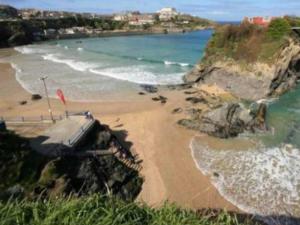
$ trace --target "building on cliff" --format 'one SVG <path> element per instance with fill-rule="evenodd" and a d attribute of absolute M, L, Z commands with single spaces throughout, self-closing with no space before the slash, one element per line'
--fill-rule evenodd
<path fill-rule="evenodd" d="M 179 14 L 175 8 L 163 8 L 157 12 L 159 15 L 159 19 L 162 21 L 169 21 L 173 18 L 179 15 Z"/>
<path fill-rule="evenodd" d="M 149 24 L 153 25 L 155 21 L 155 15 L 153 14 L 143 14 L 139 15 L 134 15 L 129 18 L 129 24 L 135 26 L 139 26 L 147 24 Z"/>
<path fill-rule="evenodd" d="M 272 17 L 266 16 L 264 17 L 258 16 L 254 17 L 245 17 L 243 21 L 243 22 L 247 22 L 252 24 L 264 27 L 268 27 L 271 21 L 279 17 Z"/>

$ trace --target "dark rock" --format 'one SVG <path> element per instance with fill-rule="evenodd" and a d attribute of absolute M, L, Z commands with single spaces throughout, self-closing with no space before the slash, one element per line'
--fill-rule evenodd
<path fill-rule="evenodd" d="M 170 85 L 167 86 L 169 90 L 182 90 L 189 89 L 193 87 L 193 85 L 189 83 L 182 83 L 184 84 Z"/>
<path fill-rule="evenodd" d="M 214 177 L 218 178 L 220 175 L 216 172 L 214 172 L 213 175 Z"/>
<path fill-rule="evenodd" d="M 173 110 L 172 113 L 175 114 L 183 112 L 183 109 L 181 108 L 177 108 Z"/>
<path fill-rule="evenodd" d="M 160 98 L 159 97 L 155 97 L 151 99 L 154 101 L 160 101 Z"/>
<path fill-rule="evenodd" d="M 26 105 L 27 103 L 27 101 L 20 101 L 19 104 L 22 105 Z"/>
<path fill-rule="evenodd" d="M 185 101 L 188 101 L 192 103 L 193 104 L 202 103 L 207 104 L 207 100 L 202 97 L 190 97 L 185 99 L 187 100 Z"/>
<path fill-rule="evenodd" d="M 145 95 L 145 93 L 144 92 L 140 92 L 137 94 L 141 95 Z"/>
<path fill-rule="evenodd" d="M 201 124 L 199 120 L 185 119 L 181 119 L 183 120 L 179 120 L 177 123 L 177 124 L 185 127 L 189 129 L 195 130 L 199 130 L 201 128 Z"/>
<path fill-rule="evenodd" d="M 50 182 L 44 183 L 40 183 L 38 187 L 34 190 L 37 195 L 45 192 L 45 197 L 56 196 L 67 196 L 71 194 L 78 196 L 83 196 L 97 193 L 104 195 L 109 193 L 120 197 L 125 200 L 133 200 L 137 195 L 141 189 L 142 179 L 138 176 L 138 172 L 129 168 L 118 160 L 112 154 L 111 156 L 91 157 L 80 158 L 78 157 L 65 157 L 55 160 L 50 167 L 56 166 L 50 170 L 56 173 L 42 173 L 43 176 L 47 175 L 47 179 Z"/>
<path fill-rule="evenodd" d="M 256 112 L 251 112 L 252 114 L 254 113 L 254 121 L 253 119 L 251 126 L 254 128 L 252 129 L 257 128 L 261 130 L 267 130 L 266 123 L 267 108 L 266 104 L 259 104 L 258 108 Z"/>
<path fill-rule="evenodd" d="M 200 131 L 216 137 L 222 138 L 226 138 L 235 137 L 242 133 L 246 131 L 255 131 L 255 129 L 263 129 L 265 126 L 266 105 L 260 105 L 257 113 L 253 116 L 246 108 L 239 104 L 225 104 L 220 107 L 203 114 L 200 118 L 195 116 L 191 119 L 187 119 L 179 121 L 179 124 L 188 128 Z"/>
<path fill-rule="evenodd" d="M 160 96 L 152 98 L 153 101 L 159 101 L 163 104 L 165 104 L 167 102 L 167 98 L 163 96 Z"/>
<path fill-rule="evenodd" d="M 101 149 L 107 149 L 111 146 L 109 146 L 110 144 L 110 142 L 112 138 L 112 137 L 111 133 L 108 131 L 102 131 L 97 134 L 97 137 L 95 142 L 96 148 Z"/>
<path fill-rule="evenodd" d="M 184 93 L 187 95 L 191 95 L 197 93 L 197 91 L 185 91 Z"/>
<path fill-rule="evenodd" d="M 42 99 L 42 96 L 38 94 L 34 94 L 31 96 L 31 100 L 34 101 Z"/>
<path fill-rule="evenodd" d="M 0 119 L 0 132 L 4 132 L 8 130 L 7 129 L 5 121 Z"/>
<path fill-rule="evenodd" d="M 30 41 L 26 35 L 25 32 L 17 32 L 13 34 L 7 41 L 9 46 L 14 46 L 28 44 L 30 43 Z"/>
<path fill-rule="evenodd" d="M 202 111 L 203 110 L 199 109 L 191 108 L 193 109 L 188 109 L 187 112 L 188 116 L 189 114 L 190 116 L 193 120 L 198 119 L 200 118 Z"/>
<path fill-rule="evenodd" d="M 156 86 L 150 85 L 141 85 L 141 88 L 145 91 L 149 93 L 157 93 L 158 92 L 158 88 Z"/>
<path fill-rule="evenodd" d="M 292 58 L 287 67 L 278 66 L 280 67 L 278 67 L 276 73 L 275 71 L 276 76 L 275 77 L 271 82 L 268 95 L 271 96 L 278 96 L 282 94 L 295 87 L 300 77 L 300 56 L 296 54 L 296 56 Z"/>

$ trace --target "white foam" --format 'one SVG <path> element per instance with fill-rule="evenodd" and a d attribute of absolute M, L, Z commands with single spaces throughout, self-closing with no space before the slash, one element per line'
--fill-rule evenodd
<path fill-rule="evenodd" d="M 98 67 L 99 65 L 93 63 L 77 61 L 72 59 L 65 59 L 61 58 L 59 54 L 48 54 L 42 56 L 44 60 L 52 61 L 52 62 L 64 64 L 68 65 L 71 68 L 75 70 L 83 72 L 88 70 L 94 68 Z"/>
<path fill-rule="evenodd" d="M 76 49 L 79 51 L 83 51 L 83 48 L 80 47 Z"/>
<path fill-rule="evenodd" d="M 186 67 L 191 65 L 187 63 L 183 63 L 168 61 L 164 61 L 164 64 L 167 65 L 177 65 L 182 67 Z"/>
<path fill-rule="evenodd" d="M 270 98 L 268 99 L 261 99 L 256 101 L 257 104 L 263 104 L 261 103 L 269 105 L 273 103 L 279 99 L 277 98 Z"/>
<path fill-rule="evenodd" d="M 24 82 L 22 78 L 21 77 L 23 70 L 16 65 L 17 64 L 11 63 L 12 68 L 14 69 L 16 73 L 15 74 L 16 79 L 18 82 L 23 88 L 24 89 L 28 92 L 32 94 L 35 92 L 32 90 L 32 86 L 28 83 L 30 82 Z"/>
<path fill-rule="evenodd" d="M 198 168 L 206 175 L 210 177 L 213 184 L 218 190 L 222 196 L 245 212 L 266 216 L 269 215 L 283 215 L 299 217 L 300 203 L 300 150 L 290 145 L 284 145 L 279 147 L 269 148 L 261 146 L 257 149 L 231 150 L 218 150 L 210 149 L 206 146 L 201 144 L 195 137 L 191 142 L 190 146 L 194 160 Z M 213 176 L 215 172 L 220 176 Z"/>
<path fill-rule="evenodd" d="M 22 46 L 20 47 L 15 47 L 14 49 L 19 52 L 23 54 L 40 54 L 48 52 L 46 50 L 34 47 L 26 46 Z"/>
<path fill-rule="evenodd" d="M 69 47 L 68 46 L 64 46 L 65 49 L 69 49 Z"/>
<path fill-rule="evenodd" d="M 172 74 L 155 74 L 146 70 L 148 69 L 142 66 L 136 67 L 138 66 L 129 66 L 131 67 L 127 67 L 113 68 L 100 70 L 98 69 L 90 69 L 89 71 L 96 74 L 113 78 L 120 80 L 127 81 L 139 84 L 161 85 L 168 84 L 178 84 L 183 83 L 182 78 L 184 74 L 180 73 Z"/>

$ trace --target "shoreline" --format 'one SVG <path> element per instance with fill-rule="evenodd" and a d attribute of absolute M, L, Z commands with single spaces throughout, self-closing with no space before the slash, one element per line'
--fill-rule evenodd
<path fill-rule="evenodd" d="M 49 36 L 44 40 L 36 41 L 32 41 L 32 43 L 16 45 L 9 47 L 8 46 L 4 47 L 0 47 L 0 49 L 7 49 L 16 47 L 20 46 L 24 46 L 32 44 L 38 44 L 43 43 L 48 41 L 63 40 L 83 39 L 94 38 L 116 37 L 136 36 L 153 35 L 159 35 L 166 34 L 164 35 L 178 34 L 183 33 L 181 34 L 200 31 L 207 30 L 212 30 L 215 28 L 211 27 L 202 27 L 204 28 L 191 29 L 187 29 L 189 30 L 182 28 L 183 29 L 170 30 L 166 29 L 152 30 L 135 30 L 137 31 L 131 30 L 122 30 L 102 31 L 101 33 L 95 34 L 82 33 L 68 34 L 61 34 L 50 36 Z"/>
<path fill-rule="evenodd" d="M 144 202 L 152 206 L 157 206 L 168 200 L 181 206 L 193 209 L 210 208 L 226 209 L 230 211 L 240 211 L 222 197 L 211 183 L 208 177 L 203 175 L 194 162 L 189 145 L 192 138 L 195 134 L 195 132 L 187 130 L 175 124 L 182 115 L 173 115 L 171 111 L 179 105 L 186 104 L 184 90 L 163 90 L 156 94 L 146 94 L 144 97 L 137 94 L 137 98 L 143 101 L 117 102 L 68 102 L 68 110 L 72 111 L 81 110 L 90 110 L 94 115 L 98 119 L 103 123 L 109 124 L 115 132 L 122 131 L 127 134 L 126 140 L 131 143 L 133 152 L 138 154 L 143 161 L 143 168 L 140 174 L 146 178 L 142 190 L 137 200 Z M 0 63 L 1 70 L 0 74 L 2 81 L 0 85 L 0 115 L 7 116 L 20 116 L 21 111 L 23 116 L 39 116 L 41 112 L 47 113 L 47 106 L 45 100 L 34 102 L 30 101 L 31 95 L 24 90 L 16 80 L 15 72 L 9 64 Z M 65 109 L 63 105 L 56 99 L 50 98 L 54 113 L 63 113 Z M 160 94 L 165 96 L 169 99 L 165 106 L 151 100 L 151 98 Z M 18 103 L 24 99 L 28 102 L 25 106 Z"/>

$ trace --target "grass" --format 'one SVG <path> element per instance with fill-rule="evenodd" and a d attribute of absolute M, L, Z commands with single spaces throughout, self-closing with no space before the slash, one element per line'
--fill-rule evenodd
<path fill-rule="evenodd" d="M 185 210 L 168 203 L 157 209 L 149 207 L 143 204 L 130 203 L 107 197 L 103 197 L 96 195 L 88 197 L 73 199 L 58 199 L 54 201 L 30 201 L 26 200 L 20 201 L 16 201 L 0 202 L 0 225 L 57 225 L 106 225 L 110 224 L 119 225 L 204 225 L 243 225 L 258 224 L 250 219 L 244 219 L 240 222 L 237 216 L 229 214 L 225 212 L 213 213 L 197 213 L 193 211 Z"/>
<path fill-rule="evenodd" d="M 288 37 L 291 37 L 291 26 L 294 22 L 289 18 L 280 18 L 272 21 L 268 28 L 253 25 L 245 22 L 238 26 L 231 25 L 221 26 L 217 29 L 207 46 L 205 56 L 202 62 L 205 64 L 210 64 L 216 61 L 233 60 L 240 63 L 245 62 L 246 64 L 258 62 L 266 63 L 272 65 L 276 59 L 280 50 L 288 41 Z"/>

